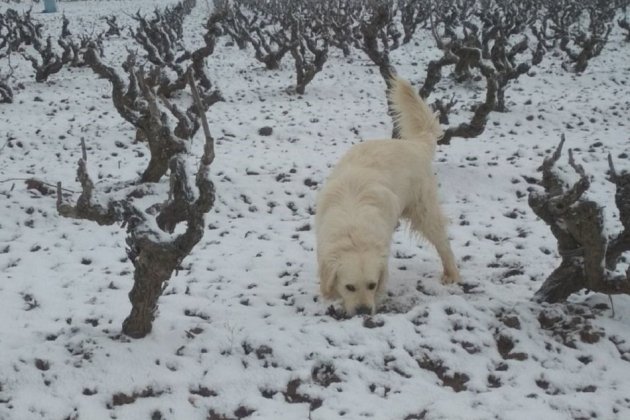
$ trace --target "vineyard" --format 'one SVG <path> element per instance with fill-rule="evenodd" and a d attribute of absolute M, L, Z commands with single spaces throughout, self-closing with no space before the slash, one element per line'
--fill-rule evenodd
<path fill-rule="evenodd" d="M 630 103 L 630 5 L 628 1 L 578 0 L 259 0 L 108 0 L 58 1 L 58 13 L 43 13 L 41 2 L 0 1 L 0 419 L 406 419 L 622 419 L 630 416 Z M 436 112 L 446 135 L 440 139 L 435 164 L 443 207 L 450 220 L 449 235 L 463 277 L 460 285 L 440 285 L 440 264 L 434 250 L 399 227 L 393 240 L 388 290 L 374 316 L 343 317 L 337 304 L 319 296 L 313 225 L 316 194 L 337 160 L 350 146 L 365 139 L 398 137 L 385 96 L 391 74 L 407 78 Z"/>

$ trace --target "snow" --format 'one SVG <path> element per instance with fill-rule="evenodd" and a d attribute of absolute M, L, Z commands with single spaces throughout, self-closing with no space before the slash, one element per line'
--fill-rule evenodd
<path fill-rule="evenodd" d="M 614 315 L 607 296 L 578 294 L 564 304 L 537 304 L 530 298 L 559 261 L 552 234 L 527 206 L 528 177 L 541 177 L 537 169 L 566 133 L 565 153 L 557 164 L 568 167 L 566 149 L 573 148 L 575 158 L 593 178 L 589 195 L 606 205 L 607 226 L 612 233 L 619 230 L 613 185 L 604 179 L 609 151 L 618 171 L 630 170 L 628 156 L 630 99 L 628 50 L 616 28 L 604 51 L 580 77 L 562 71 L 560 59 L 548 54 L 533 76 L 523 76 L 507 89 L 508 114 L 493 113 L 482 136 L 440 147 L 435 162 L 444 208 L 452 222 L 449 230 L 464 280 L 462 285 L 441 286 L 439 259 L 429 246 L 410 237 L 402 226 L 393 240 L 388 293 L 374 319 L 333 319 L 319 296 L 314 248 L 313 215 L 316 192 L 340 154 L 362 139 L 387 137 L 391 131 L 382 81 L 377 71 L 358 50 L 347 60 L 337 51 L 301 97 L 289 92 L 294 80 L 290 56 L 277 72 L 266 71 L 251 52 L 227 46 L 223 37 L 208 64 L 209 76 L 227 99 L 207 112 L 217 154 L 210 173 L 217 190 L 216 204 L 206 217 L 207 231 L 162 295 L 151 335 L 136 341 L 120 335 L 121 324 L 131 308 L 127 295 L 133 284 L 133 269 L 125 254 L 124 229 L 60 217 L 55 210 L 55 197 L 27 189 L 19 179 L 33 177 L 79 192 L 75 175 L 82 137 L 88 145 L 88 170 L 98 188 L 136 178 L 146 163 L 146 146 L 133 143 L 133 129 L 112 108 L 109 84 L 86 69 L 65 69 L 42 84 L 35 83 L 30 64 L 15 55 L 16 103 L 0 107 L 0 419 L 212 418 L 301 419 L 513 419 L 630 418 L 630 297 L 614 296 Z M 172 3 L 171 1 L 62 1 L 60 8 L 70 20 L 70 30 L 91 32 L 101 16 L 117 13 L 120 23 L 133 24 L 129 14 Z M 417 85 L 428 60 L 435 56 L 431 37 L 420 31 L 412 42 L 391 54 L 398 71 Z M 200 41 L 207 4 L 202 1 L 185 21 L 188 46 Z M 106 40 L 106 63 L 122 63 L 128 38 Z M 34 14 L 55 35 L 61 26 L 61 14 Z M 459 118 L 467 118 L 467 106 L 477 98 L 458 97 Z M 197 166 L 203 141 L 199 132 L 192 146 Z M 271 137 L 257 134 L 262 126 L 274 128 Z"/>

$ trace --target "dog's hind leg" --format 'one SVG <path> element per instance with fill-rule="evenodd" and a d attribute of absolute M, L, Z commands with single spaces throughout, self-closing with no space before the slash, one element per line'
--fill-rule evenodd
<path fill-rule="evenodd" d="M 460 277 L 458 268 L 451 248 L 446 229 L 447 223 L 447 219 L 442 213 L 437 200 L 429 203 L 423 203 L 405 214 L 410 223 L 412 230 L 424 237 L 435 247 L 442 261 L 443 269 L 442 283 L 447 284 L 459 281 Z"/>

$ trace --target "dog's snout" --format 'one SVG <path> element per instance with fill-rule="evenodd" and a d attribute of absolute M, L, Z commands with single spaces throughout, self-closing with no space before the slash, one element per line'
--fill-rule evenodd
<path fill-rule="evenodd" d="M 372 312 L 370 307 L 368 306 L 359 306 L 358 308 L 357 306 L 356 313 L 359 315 L 368 315 Z"/>

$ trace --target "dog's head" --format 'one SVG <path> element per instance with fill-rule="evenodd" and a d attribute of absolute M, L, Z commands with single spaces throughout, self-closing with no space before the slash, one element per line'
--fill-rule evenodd
<path fill-rule="evenodd" d="M 341 253 L 333 262 L 325 262 L 320 265 L 320 285 L 323 296 L 330 299 L 341 298 L 347 314 L 351 316 L 357 314 L 374 314 L 376 307 L 376 301 L 378 293 L 383 290 L 387 275 L 387 254 L 374 249 L 358 251 L 354 250 Z"/>

